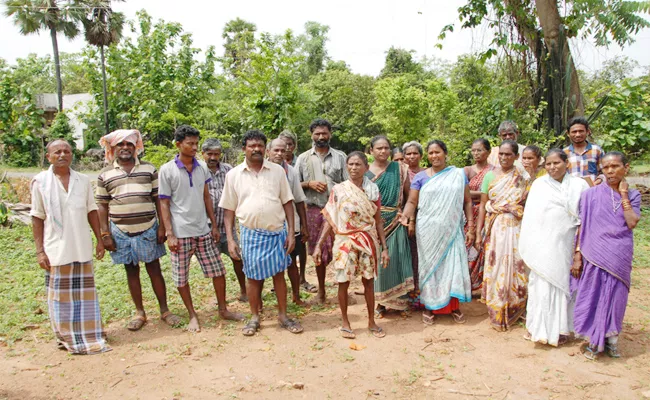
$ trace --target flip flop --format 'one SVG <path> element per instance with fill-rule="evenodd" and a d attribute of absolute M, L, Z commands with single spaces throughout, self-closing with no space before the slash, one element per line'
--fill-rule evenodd
<path fill-rule="evenodd" d="M 368 328 L 372 335 L 377 338 L 384 338 L 386 335 L 385 331 L 380 327 L 376 327 L 378 328 Z"/>
<path fill-rule="evenodd" d="M 245 336 L 254 336 L 256 332 L 260 329 L 260 324 L 258 321 L 250 320 L 242 329 L 242 334 Z"/>
<path fill-rule="evenodd" d="M 180 317 L 174 314 L 169 311 L 167 311 L 160 316 L 161 320 L 170 326 L 175 327 L 179 325 L 182 321 Z"/>
<path fill-rule="evenodd" d="M 280 326 L 285 329 L 294 334 L 298 334 L 303 332 L 303 327 L 295 320 L 289 318 L 285 320 L 286 321 L 280 323 Z"/>
<path fill-rule="evenodd" d="M 341 337 L 348 339 L 355 339 L 356 337 L 355 333 L 352 330 L 348 328 L 340 327 L 339 330 Z"/>
<path fill-rule="evenodd" d="M 621 354 L 619 353 L 617 345 L 614 345 L 606 344 L 605 349 L 608 356 L 612 358 L 620 358 L 621 356 Z"/>
<path fill-rule="evenodd" d="M 589 360 L 594 361 L 597 359 L 597 355 L 598 355 L 597 351 L 593 350 L 589 345 L 586 345 L 583 350 L 582 353 L 586 359 L 587 358 Z"/>
<path fill-rule="evenodd" d="M 317 293 L 318 290 L 316 286 L 307 282 L 303 282 L 301 285 L 301 286 L 306 292 L 311 293 Z"/>
<path fill-rule="evenodd" d="M 422 322 L 426 325 L 434 325 L 435 316 L 433 314 L 429 315 L 423 313 L 422 316 Z"/>
<path fill-rule="evenodd" d="M 375 318 L 382 319 L 383 319 L 387 311 L 385 307 L 383 306 L 378 306 L 375 310 Z"/>
<path fill-rule="evenodd" d="M 463 313 L 459 311 L 458 313 L 452 312 L 451 314 L 455 322 L 459 324 L 463 324 L 466 323 L 466 319 Z"/>
<path fill-rule="evenodd" d="M 127 325 L 127 329 L 131 331 L 137 331 L 141 329 L 144 325 L 146 322 L 146 317 L 139 315 L 135 315 Z"/>

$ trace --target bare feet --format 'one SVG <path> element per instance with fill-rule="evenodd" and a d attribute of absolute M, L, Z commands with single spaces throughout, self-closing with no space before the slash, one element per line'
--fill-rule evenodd
<path fill-rule="evenodd" d="M 308 303 L 307 303 L 298 297 L 299 298 L 294 297 L 293 299 L 293 303 L 299 306 L 303 307 L 307 307 L 308 305 Z"/>
<path fill-rule="evenodd" d="M 186 330 L 189 332 L 197 332 L 197 333 L 201 331 L 198 318 L 197 316 L 192 316 L 194 317 L 191 317 L 187 327 Z"/>
<path fill-rule="evenodd" d="M 248 298 L 246 294 L 244 293 L 243 293 L 238 297 L 238 301 L 244 303 L 248 303 Z"/>
<path fill-rule="evenodd" d="M 321 292 L 320 289 L 314 300 L 315 305 L 316 304 L 320 304 L 322 305 L 326 303 L 326 295 L 324 291 Z"/>
<path fill-rule="evenodd" d="M 243 321 L 244 320 L 244 316 L 240 313 L 232 312 L 226 309 L 226 310 L 221 311 L 220 309 L 219 313 L 220 317 L 225 320 L 239 321 Z"/>

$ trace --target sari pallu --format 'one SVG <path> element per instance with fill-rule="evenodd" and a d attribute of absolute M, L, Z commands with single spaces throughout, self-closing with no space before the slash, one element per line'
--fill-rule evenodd
<path fill-rule="evenodd" d="M 483 281 L 483 272 L 484 260 L 483 241 L 478 251 L 474 247 L 474 243 L 472 243 L 466 248 L 468 253 L 468 261 L 472 291 L 477 291 L 481 289 Z M 487 172 L 491 171 L 494 168 L 489 164 L 470 180 L 469 187 L 471 191 L 480 191 L 482 182 Z M 477 203 L 472 203 L 472 210 L 474 221 L 477 221 L 480 207 L 480 201 Z M 467 234 L 467 225 L 465 225 L 465 234 Z"/>
<path fill-rule="evenodd" d="M 604 183 L 589 189 L 583 193 L 580 202 L 580 215 L 582 222 L 579 239 L 580 250 L 583 258 L 583 271 L 579 280 L 571 279 L 571 292 L 577 292 L 574 320 L 576 334 L 588 338 L 592 348 L 602 352 L 605 347 L 605 339 L 618 336 L 621 332 L 630 286 L 634 245 L 633 240 L 633 231 L 628 228 L 624 218 L 622 206 L 614 212 L 612 203 L 619 205 L 622 197 Z M 637 190 L 629 189 L 629 199 L 633 210 L 640 216 L 641 195 Z"/>
<path fill-rule="evenodd" d="M 463 205 L 465 185 L 465 177 L 462 169 L 450 166 L 432 176 L 420 189 L 416 229 L 416 233 L 419 259 L 420 301 L 428 310 L 439 310 L 449 308 L 449 312 L 457 309 L 458 302 L 471 302 L 471 288 L 463 228 L 464 224 Z"/>
<path fill-rule="evenodd" d="M 411 261 L 411 255 L 406 228 L 398 221 L 397 214 L 402 204 L 404 183 L 406 179 L 407 173 L 405 168 L 401 168 L 399 163 L 391 162 L 383 173 L 376 176 L 370 172 L 366 174 L 378 187 L 381 198 L 381 213 L 390 260 L 389 265 L 385 268 L 378 269 L 377 277 L 374 283 L 375 298 L 378 303 L 391 309 L 403 311 L 409 308 L 408 294 L 414 287 L 413 273 Z"/>
<path fill-rule="evenodd" d="M 333 187 L 328 202 L 323 210 L 323 216 L 332 227 L 335 234 L 332 265 L 337 275 L 337 281 L 342 282 L 348 281 L 339 279 L 346 274 L 349 281 L 360 272 L 365 279 L 372 279 L 378 266 L 379 244 L 374 217 L 378 206 L 379 193 L 375 184 L 364 177 L 364 186 L 363 190 L 348 180 Z"/>
<path fill-rule="evenodd" d="M 481 300 L 486 303 L 492 326 L 498 330 L 506 330 L 519 319 L 525 310 L 527 297 L 527 277 L 524 263 L 517 250 L 521 221 L 524 212 L 523 203 L 526 194 L 527 180 L 519 172 L 516 167 L 512 170 L 491 182 L 488 189 L 488 201 L 486 205 L 487 212 L 484 225 L 484 248 L 485 256 L 483 285 Z"/>

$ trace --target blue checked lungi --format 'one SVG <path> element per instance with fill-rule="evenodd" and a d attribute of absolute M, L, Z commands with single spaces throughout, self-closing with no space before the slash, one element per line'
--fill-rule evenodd
<path fill-rule="evenodd" d="M 284 246 L 287 236 L 287 232 L 286 227 L 279 231 L 271 231 L 260 229 L 249 229 L 240 225 L 241 241 L 241 246 L 243 265 L 243 271 L 247 278 L 255 280 L 263 280 L 271 277 L 285 270 L 291 263 L 291 258 L 286 252 Z"/>
<path fill-rule="evenodd" d="M 156 222 L 152 227 L 138 235 L 130 236 L 120 230 L 111 220 L 110 224 L 111 232 L 116 247 L 116 251 L 110 253 L 112 260 L 114 264 L 132 264 L 136 265 L 140 262 L 148 263 L 160 258 L 166 254 L 165 245 L 157 243 L 157 235 L 158 223 Z"/>

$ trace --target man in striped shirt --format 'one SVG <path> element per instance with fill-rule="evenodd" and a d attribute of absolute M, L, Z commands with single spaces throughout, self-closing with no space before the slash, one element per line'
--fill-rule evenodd
<path fill-rule="evenodd" d="M 163 227 L 159 225 L 160 213 L 158 194 L 158 172 L 152 164 L 139 161 L 137 154 L 143 147 L 140 131 L 135 130 L 118 130 L 100 139 L 109 165 L 101 170 L 97 180 L 96 199 L 99 209 L 101 236 L 105 248 L 109 251 L 114 264 L 124 264 L 126 270 L 128 284 L 132 299 L 136 307 L 136 314 L 126 327 L 130 330 L 137 331 L 146 323 L 146 314 L 143 306 L 140 277 L 139 263 L 144 262 L 160 307 L 161 319 L 168 324 L 174 326 L 180 324 L 180 318 L 169 311 L 166 296 L 166 286 L 160 267 L 159 258 L 166 254 L 164 245 L 165 235 Z"/>

